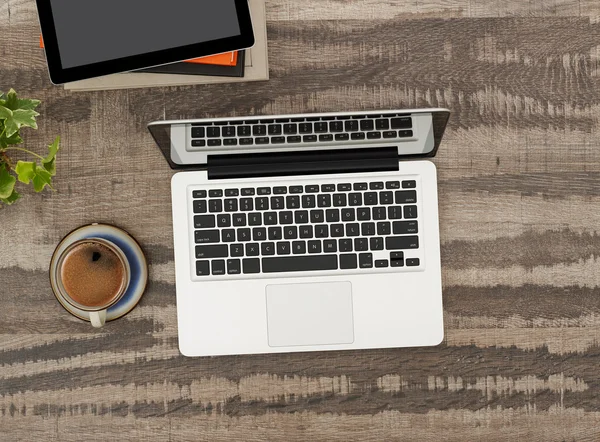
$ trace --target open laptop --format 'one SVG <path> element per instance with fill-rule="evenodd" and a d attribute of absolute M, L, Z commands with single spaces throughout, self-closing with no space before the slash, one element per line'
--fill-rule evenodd
<path fill-rule="evenodd" d="M 243 117 L 153 122 L 148 127 L 171 167 L 181 171 L 172 178 L 172 200 L 179 342 L 180 351 L 187 356 L 201 356 L 400 347 L 439 345 L 443 338 L 443 321 L 436 167 L 425 158 L 436 155 L 450 112 L 445 109 L 422 109 Z"/>

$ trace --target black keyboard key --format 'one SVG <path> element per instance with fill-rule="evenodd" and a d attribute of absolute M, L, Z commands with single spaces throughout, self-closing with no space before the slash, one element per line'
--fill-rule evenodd
<path fill-rule="evenodd" d="M 406 258 L 405 262 L 406 264 L 406 266 L 419 266 L 420 264 L 420 259 L 418 258 Z"/>
<path fill-rule="evenodd" d="M 237 130 L 238 132 L 238 136 L 241 137 L 247 137 L 251 135 L 251 127 L 249 126 L 239 126 Z"/>
<path fill-rule="evenodd" d="M 262 218 L 262 214 L 257 212 L 254 212 L 248 215 L 248 224 L 251 226 L 259 226 L 263 224 Z M 265 223 L 266 225 L 273 224 L 277 224 L 277 217 L 275 213 L 273 212 L 268 212 L 266 213 L 265 214 Z M 275 218 L 270 223 L 270 218 L 267 218 L 271 215 Z"/>
<path fill-rule="evenodd" d="M 397 219 L 401 219 L 402 217 L 402 207 L 398 206 L 388 206 L 388 219 L 394 220 Z"/>
<path fill-rule="evenodd" d="M 353 241 L 350 239 L 340 239 L 339 242 L 339 251 L 342 252 L 349 252 L 353 251 Z"/>
<path fill-rule="evenodd" d="M 313 241 L 308 241 L 308 249 L 307 249 L 309 254 L 322 253 L 321 242 L 320 240 L 311 240 Z"/>
<path fill-rule="evenodd" d="M 396 191 L 395 194 L 395 200 L 396 204 L 401 204 L 416 203 L 417 201 L 417 195 L 415 190 L 408 190 L 404 191 Z"/>
<path fill-rule="evenodd" d="M 391 121 L 391 128 L 394 129 L 408 129 L 412 127 L 412 121 L 411 117 L 400 117 L 398 118 L 392 118 Z"/>
<path fill-rule="evenodd" d="M 328 126 L 327 122 L 316 122 L 314 125 L 314 131 L 317 133 L 323 133 L 328 132 Z M 333 136 L 330 137 L 333 139 Z"/>
<path fill-rule="evenodd" d="M 269 137 L 258 137 L 256 138 L 255 139 L 255 143 L 258 145 L 263 145 L 271 143 Z"/>
<path fill-rule="evenodd" d="M 390 191 L 383 191 L 385 192 L 380 192 L 379 196 L 380 200 L 380 204 L 386 205 L 393 204 L 394 202 L 394 196 L 392 192 Z"/>
<path fill-rule="evenodd" d="M 247 243 L 245 247 L 246 251 L 246 256 L 259 256 L 260 252 L 259 251 L 259 245 L 256 243 Z"/>
<path fill-rule="evenodd" d="M 302 198 L 302 208 L 312 208 L 316 207 L 316 200 L 315 195 L 303 195 Z"/>
<path fill-rule="evenodd" d="M 222 136 L 225 137 L 235 137 L 236 135 L 236 127 L 234 126 L 227 126 L 222 128 Z"/>
<path fill-rule="evenodd" d="M 368 241 L 366 238 L 356 238 L 354 241 L 354 250 L 357 251 L 367 251 L 369 246 Z"/>
<path fill-rule="evenodd" d="M 267 135 L 267 129 L 266 125 L 254 125 L 253 128 L 253 135 L 256 136 L 263 136 Z"/>
<path fill-rule="evenodd" d="M 194 217 L 194 227 L 197 229 L 213 228 L 216 227 L 216 223 L 215 216 L 213 215 L 197 215 L 195 216 Z"/>
<path fill-rule="evenodd" d="M 356 269 L 358 266 L 357 255 L 355 254 L 343 254 L 341 255 L 340 256 L 340 269 Z"/>
<path fill-rule="evenodd" d="M 355 191 L 366 190 L 368 189 L 368 184 L 363 182 L 359 183 L 354 183 L 353 187 Z"/>
<path fill-rule="evenodd" d="M 316 225 L 314 229 L 315 234 L 315 238 L 328 238 L 329 236 L 329 230 L 328 226 L 324 224 L 319 224 L 321 225 Z"/>
<path fill-rule="evenodd" d="M 225 260 L 213 260 L 211 264 L 212 270 L 212 274 L 215 275 L 224 275 L 225 273 Z"/>
<path fill-rule="evenodd" d="M 285 208 L 285 201 L 284 197 L 280 196 L 278 197 L 271 197 L 271 209 L 274 210 L 281 210 Z"/>
<path fill-rule="evenodd" d="M 355 209 L 351 208 L 345 208 L 347 209 L 342 209 L 341 216 L 342 221 L 346 222 L 355 220 Z"/>
<path fill-rule="evenodd" d="M 279 223 L 283 225 L 293 224 L 293 212 L 289 211 L 282 211 L 284 212 L 279 212 Z"/>
<path fill-rule="evenodd" d="M 222 237 L 221 241 L 227 243 L 234 242 L 236 238 L 236 234 L 235 229 L 223 229 L 221 232 L 221 237 Z"/>
<path fill-rule="evenodd" d="M 386 189 L 399 189 L 400 187 L 400 182 L 398 181 L 388 181 L 390 182 L 386 182 Z"/>
<path fill-rule="evenodd" d="M 245 226 L 247 221 L 246 214 L 244 213 L 238 213 L 233 215 L 233 226 L 237 227 L 244 226 Z"/>
<path fill-rule="evenodd" d="M 371 222 L 361 223 L 361 234 L 364 236 L 371 236 L 375 235 L 375 223 Z"/>
<path fill-rule="evenodd" d="M 354 120 L 350 120 L 345 122 L 345 130 L 348 132 L 355 132 L 359 130 L 359 125 L 358 121 Z"/>
<path fill-rule="evenodd" d="M 383 138 L 386 139 L 392 139 L 397 138 L 397 132 L 395 131 L 384 131 L 383 134 Z"/>
<path fill-rule="evenodd" d="M 285 239 L 297 239 L 298 237 L 298 228 L 295 226 L 285 226 L 283 230 L 283 234 Z"/>
<path fill-rule="evenodd" d="M 343 237 L 345 233 L 344 225 L 342 224 L 335 224 L 331 225 L 331 232 L 330 236 L 335 238 L 338 237 Z"/>
<path fill-rule="evenodd" d="M 203 127 L 192 127 L 192 132 L 191 130 L 192 138 L 204 138 L 205 136 L 205 128 Z"/>
<path fill-rule="evenodd" d="M 251 240 L 251 230 L 248 228 L 239 228 L 241 229 L 237 229 L 237 240 L 240 242 L 247 242 Z"/>
<path fill-rule="evenodd" d="M 349 183 L 341 183 L 343 184 L 338 184 L 337 189 L 339 191 L 351 191 L 352 189 L 352 185 Z"/>
<path fill-rule="evenodd" d="M 301 239 L 309 239 L 314 237 L 313 226 L 309 224 L 305 225 L 300 226 L 299 230 L 299 234 Z"/>
<path fill-rule="evenodd" d="M 349 205 L 352 206 L 359 206 L 363 204 L 362 199 L 362 194 L 360 193 L 350 193 L 349 196 Z"/>
<path fill-rule="evenodd" d="M 284 124 L 283 129 L 284 134 L 289 135 L 293 135 L 297 134 L 298 129 L 297 124 Z"/>
<path fill-rule="evenodd" d="M 322 134 L 324 135 L 319 135 L 318 139 L 320 143 L 321 142 L 329 142 L 334 141 L 334 136 L 331 134 Z"/>
<path fill-rule="evenodd" d="M 291 194 L 299 194 L 303 193 L 303 186 L 290 186 L 289 190 Z"/>
<path fill-rule="evenodd" d="M 388 260 L 376 260 L 375 263 L 375 267 L 378 268 L 387 268 L 389 265 Z"/>
<path fill-rule="evenodd" d="M 405 138 L 412 137 L 413 135 L 413 131 L 411 130 L 402 130 L 398 132 L 398 137 L 401 138 Z"/>
<path fill-rule="evenodd" d="M 381 133 L 379 132 L 368 132 L 367 135 L 367 139 L 381 139 Z"/>
<path fill-rule="evenodd" d="M 218 245 L 199 245 L 195 247 L 195 255 L 197 259 L 208 258 L 223 258 L 228 257 L 228 246 L 224 244 Z"/>
<path fill-rule="evenodd" d="M 308 211 L 304 210 L 298 210 L 294 212 L 294 220 L 296 224 L 305 224 L 309 222 L 309 215 Z"/>
<path fill-rule="evenodd" d="M 307 143 L 310 142 L 316 142 L 318 139 L 317 135 L 304 135 L 303 138 L 303 142 Z"/>
<path fill-rule="evenodd" d="M 240 138 L 239 140 L 239 144 L 242 145 L 253 145 L 254 141 L 253 138 Z"/>
<path fill-rule="evenodd" d="M 240 259 L 228 259 L 227 262 L 227 273 L 231 275 L 232 274 L 240 274 L 241 272 L 241 263 Z"/>
<path fill-rule="evenodd" d="M 239 200 L 231 198 L 233 199 L 225 199 L 224 203 L 224 207 L 226 212 L 237 212 L 238 210 L 238 201 Z"/>
<path fill-rule="evenodd" d="M 209 276 L 210 274 L 210 265 L 209 261 L 205 260 L 201 261 L 196 261 L 196 275 L 199 276 Z"/>
<path fill-rule="evenodd" d="M 347 195 L 345 194 L 334 194 L 333 197 L 333 203 L 334 207 L 343 207 L 347 205 Z M 340 190 L 339 187 L 338 185 L 338 190 Z"/>
<path fill-rule="evenodd" d="M 275 227 L 269 227 L 268 230 L 268 239 L 272 241 L 282 240 L 282 228 L 278 226 Z"/>
<path fill-rule="evenodd" d="M 298 125 L 299 133 L 302 134 L 312 134 L 313 130 L 313 126 L 312 123 L 301 123 Z"/>
<path fill-rule="evenodd" d="M 310 213 L 310 218 L 312 223 L 320 223 L 324 222 L 324 218 L 325 216 L 324 211 L 319 209 L 320 210 L 311 210 Z"/>
<path fill-rule="evenodd" d="M 364 195 L 364 204 L 367 205 L 374 205 L 378 204 L 378 196 L 377 192 L 366 192 Z"/>
<path fill-rule="evenodd" d="M 197 230 L 193 233 L 195 233 L 195 244 L 208 243 L 216 243 L 220 242 L 220 230 Z"/>
<path fill-rule="evenodd" d="M 241 192 L 242 196 L 251 196 L 255 195 L 255 189 L 253 188 L 243 188 Z"/>
<path fill-rule="evenodd" d="M 261 253 L 263 256 L 274 255 L 275 255 L 275 244 L 272 242 L 265 242 L 261 244 Z"/>
<path fill-rule="evenodd" d="M 391 223 L 387 221 L 383 221 L 385 222 L 378 222 L 377 225 L 377 235 L 386 236 L 391 234 Z"/>
<path fill-rule="evenodd" d="M 304 241 L 296 241 L 292 242 L 292 253 L 295 254 L 305 254 L 306 252 L 306 242 Z"/>
<path fill-rule="evenodd" d="M 220 200 L 209 200 L 209 212 L 214 213 L 222 212 L 223 210 L 222 200 L 218 199 Z"/>
<path fill-rule="evenodd" d="M 260 259 L 256 258 L 250 258 L 248 259 L 244 259 L 242 260 L 243 272 L 245 274 L 255 274 L 260 272 Z"/>
<path fill-rule="evenodd" d="M 207 204 L 205 200 L 197 200 L 193 201 L 193 209 L 194 213 L 206 213 L 207 211 Z"/>
<path fill-rule="evenodd" d="M 321 192 L 335 192 L 335 185 L 333 184 L 325 184 L 321 185 Z"/>
<path fill-rule="evenodd" d="M 269 198 L 267 197 L 257 197 L 255 200 L 255 204 L 256 210 L 265 211 L 265 210 L 269 210 Z"/>
<path fill-rule="evenodd" d="M 223 190 L 219 189 L 214 189 L 209 191 L 209 197 L 214 198 L 218 198 L 223 196 Z"/>
<path fill-rule="evenodd" d="M 253 198 L 241 198 L 239 202 L 240 202 L 240 210 L 243 211 L 250 211 L 254 210 L 254 205 Z"/>
<path fill-rule="evenodd" d="M 385 238 L 386 248 L 388 250 L 396 250 L 411 249 L 415 249 L 419 247 L 419 241 L 418 236 L 399 236 L 397 237 L 389 237 Z"/>
<path fill-rule="evenodd" d="M 384 250 L 384 239 L 381 237 L 371 237 L 370 240 L 370 249 L 373 251 Z"/>
<path fill-rule="evenodd" d="M 192 192 L 193 199 L 194 198 L 206 198 L 207 194 L 206 190 L 196 190 Z"/>
<path fill-rule="evenodd" d="M 217 126 L 226 126 L 230 124 L 228 121 L 216 121 L 214 124 Z"/>
<path fill-rule="evenodd" d="M 283 136 L 274 136 L 276 137 L 271 137 L 271 144 L 283 144 L 286 142 L 286 138 Z"/>
<path fill-rule="evenodd" d="M 373 258 L 372 253 L 362 253 L 360 254 L 359 255 L 359 267 L 362 269 L 368 268 L 372 268 L 373 266 Z"/>
<path fill-rule="evenodd" d="M 221 135 L 221 129 L 222 128 L 213 126 L 214 127 L 207 127 L 207 131 L 206 129 L 208 139 L 209 138 L 219 138 Z"/>
<path fill-rule="evenodd" d="M 277 186 L 273 188 L 273 194 L 278 195 L 288 194 L 287 193 L 287 187 L 285 186 Z"/>
<path fill-rule="evenodd" d="M 217 215 L 217 223 L 218 227 L 230 227 L 231 225 L 231 215 L 229 214 L 221 214 Z"/>
<path fill-rule="evenodd" d="M 347 141 L 350 139 L 350 135 L 346 133 L 342 133 L 344 134 L 336 134 L 335 137 L 335 141 Z"/>
<path fill-rule="evenodd" d="M 348 223 L 350 224 L 346 224 L 346 236 L 351 237 L 355 237 L 360 235 L 360 225 L 357 223 Z"/>
<path fill-rule="evenodd" d="M 271 135 L 281 135 L 283 130 L 283 128 L 281 124 L 272 124 L 268 126 L 268 134 Z"/>
<path fill-rule="evenodd" d="M 360 221 L 369 221 L 371 218 L 371 212 L 370 208 L 363 207 L 356 210 L 356 219 Z"/>
<path fill-rule="evenodd" d="M 328 253 L 336 253 L 337 251 L 337 241 L 332 239 L 328 240 L 323 241 L 323 252 Z"/>
<path fill-rule="evenodd" d="M 372 131 L 374 128 L 374 121 L 372 120 L 361 120 L 360 123 L 360 128 L 362 132 Z"/>
<path fill-rule="evenodd" d="M 298 196 L 291 196 L 291 195 L 286 197 L 286 208 L 289 209 L 296 209 L 300 208 L 300 197 Z"/>
<path fill-rule="evenodd" d="M 382 182 L 373 182 L 369 183 L 369 189 L 372 190 L 380 190 L 384 189 L 384 183 Z"/>
<path fill-rule="evenodd" d="M 327 194 L 319 194 L 317 198 L 317 203 L 318 207 L 331 207 L 331 195 Z"/>
<path fill-rule="evenodd" d="M 262 260 L 263 273 L 292 272 L 301 271 L 338 270 L 337 255 L 316 255 L 314 256 L 284 257 L 264 258 Z"/>
<path fill-rule="evenodd" d="M 222 141 L 219 139 L 212 139 L 208 140 L 208 146 L 213 147 L 220 146 L 222 145 Z"/>
<path fill-rule="evenodd" d="M 191 143 L 192 147 L 205 147 L 206 145 L 206 141 L 203 139 L 193 139 Z"/>
<path fill-rule="evenodd" d="M 402 234 L 414 234 L 418 233 L 418 221 L 394 221 L 393 224 L 393 232 L 395 235 Z"/>
<path fill-rule="evenodd" d="M 390 259 L 393 260 L 404 260 L 404 252 L 390 252 Z"/>
<path fill-rule="evenodd" d="M 364 140 L 366 137 L 365 133 L 361 132 L 355 132 L 351 134 L 351 139 L 354 140 Z"/>
<path fill-rule="evenodd" d="M 375 128 L 378 130 L 388 130 L 390 126 L 389 120 L 387 119 L 377 119 L 375 123 Z"/>
<path fill-rule="evenodd" d="M 305 192 L 310 193 L 315 193 L 319 192 L 319 185 L 306 185 L 305 188 Z"/>
<path fill-rule="evenodd" d="M 331 121 L 329 124 L 330 133 L 331 132 L 343 132 L 344 128 L 344 122 L 340 121 Z"/>
<path fill-rule="evenodd" d="M 412 189 L 416 188 L 416 181 L 414 180 L 409 180 L 405 181 L 402 181 L 402 188 L 405 189 Z"/>
<path fill-rule="evenodd" d="M 386 211 L 385 207 L 374 207 L 372 210 L 372 216 L 373 220 L 382 220 L 386 219 Z"/>
<path fill-rule="evenodd" d="M 288 136 L 287 138 L 287 142 L 290 143 L 300 143 L 302 140 L 301 136 Z"/>
<path fill-rule="evenodd" d="M 245 256 L 244 255 L 244 248 L 243 244 L 231 244 L 230 247 L 230 256 L 235 257 Z"/>
<path fill-rule="evenodd" d="M 226 189 L 225 192 L 225 196 L 228 197 L 239 196 L 239 190 L 237 189 Z"/>
<path fill-rule="evenodd" d="M 330 223 L 332 223 L 339 222 L 340 218 L 340 214 L 339 209 L 329 209 L 327 210 L 326 211 L 326 221 Z"/>
<path fill-rule="evenodd" d="M 275 120 L 273 119 L 261 119 L 260 122 L 262 124 L 270 124 L 275 123 Z"/>
<path fill-rule="evenodd" d="M 254 241 L 265 241 L 267 238 L 267 232 L 265 227 L 256 227 L 252 229 L 253 242 Z"/>
<path fill-rule="evenodd" d="M 417 218 L 417 206 L 411 205 L 409 206 L 404 206 L 404 218 L 407 219 L 413 219 Z"/>

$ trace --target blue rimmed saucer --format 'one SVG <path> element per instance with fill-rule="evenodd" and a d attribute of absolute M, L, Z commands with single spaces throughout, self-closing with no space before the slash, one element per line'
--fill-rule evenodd
<path fill-rule="evenodd" d="M 134 238 L 125 231 L 112 225 L 94 223 L 76 229 L 63 238 L 54 251 L 50 264 L 50 275 L 54 274 L 58 260 L 65 249 L 75 242 L 83 239 L 98 238 L 104 239 L 119 247 L 126 257 L 129 264 L 131 276 L 129 285 L 121 299 L 107 310 L 106 322 L 117 319 L 127 314 L 137 305 L 145 290 L 148 278 L 148 268 L 145 256 L 141 248 Z M 89 313 L 77 308 L 62 300 L 60 296 L 56 296 L 56 289 L 52 287 L 57 299 L 68 312 L 85 321 L 90 321 Z"/>

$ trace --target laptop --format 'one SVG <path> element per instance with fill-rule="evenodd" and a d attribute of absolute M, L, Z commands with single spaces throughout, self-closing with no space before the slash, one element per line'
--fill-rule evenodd
<path fill-rule="evenodd" d="M 152 122 L 148 127 L 170 166 L 177 171 L 171 179 L 179 348 L 185 356 L 208 356 L 426 346 L 438 345 L 443 339 L 443 319 L 436 167 L 426 159 L 436 154 L 450 114 L 447 109 L 421 109 L 413 110 L 388 110 L 219 118 Z"/>

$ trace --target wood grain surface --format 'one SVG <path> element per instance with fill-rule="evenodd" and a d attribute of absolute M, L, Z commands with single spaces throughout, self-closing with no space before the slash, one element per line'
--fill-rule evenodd
<path fill-rule="evenodd" d="M 600 2 L 596 0 L 303 0 L 274 0 L 267 2 L 271 82 L 261 83 L 82 93 L 69 93 L 49 83 L 43 55 L 37 47 L 39 29 L 33 0 L 0 0 L 0 89 L 14 88 L 24 95 L 42 99 L 39 131 L 26 133 L 28 147 L 45 146 L 59 133 L 63 138 L 55 193 L 29 194 L 15 206 L 0 210 L 0 441 L 96 441 L 119 440 L 210 441 L 478 441 L 600 441 L 600 183 Z M 169 179 L 172 174 L 144 127 L 153 119 L 430 106 L 449 107 L 453 112 L 438 158 L 446 339 L 440 347 L 427 348 L 190 359 L 179 355 L 177 342 Z M 94 221 L 113 223 L 128 230 L 140 241 L 149 259 L 151 280 L 143 301 L 130 315 L 97 331 L 66 313 L 55 300 L 48 285 L 47 266 L 56 243 L 73 228 Z"/>

